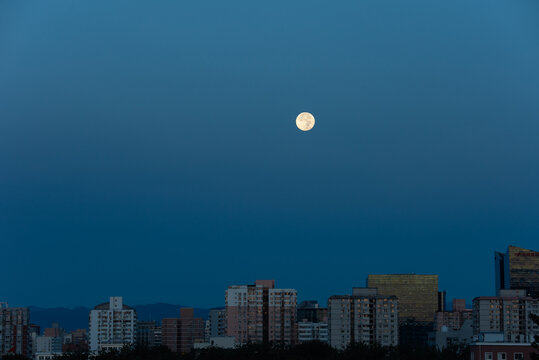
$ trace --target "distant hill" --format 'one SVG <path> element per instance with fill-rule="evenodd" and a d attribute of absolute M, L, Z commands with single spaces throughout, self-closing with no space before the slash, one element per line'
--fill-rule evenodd
<path fill-rule="evenodd" d="M 71 331 L 80 328 L 88 328 L 88 318 L 91 308 L 83 307 L 77 307 L 72 309 L 64 308 L 43 308 L 34 306 L 30 306 L 30 322 L 38 325 L 43 329 L 51 326 L 52 323 L 57 322 L 64 330 Z M 161 303 L 156 304 L 140 305 L 134 305 L 139 321 L 146 321 L 153 320 L 160 323 L 162 318 L 173 317 L 179 317 L 179 309 L 186 306 Z M 196 317 L 207 318 L 209 310 L 205 309 L 195 308 L 194 311 Z"/>

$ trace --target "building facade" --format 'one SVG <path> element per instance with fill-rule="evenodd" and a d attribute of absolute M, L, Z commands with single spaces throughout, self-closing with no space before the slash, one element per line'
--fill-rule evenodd
<path fill-rule="evenodd" d="M 329 343 L 329 327 L 327 322 L 310 322 L 306 320 L 298 322 L 298 342 L 303 343 L 313 341 L 319 341 Z"/>
<path fill-rule="evenodd" d="M 194 318 L 194 308 L 180 308 L 180 318 L 166 318 L 162 320 L 162 345 L 166 346 L 173 352 L 186 353 L 191 351 L 195 343 L 200 342 L 204 342 L 205 337 L 204 334 L 204 320 L 201 318 Z"/>
<path fill-rule="evenodd" d="M 9 307 L 7 303 L 3 302 L 0 305 L 0 357 L 9 354 L 15 354 L 27 356 L 31 355 L 32 347 L 29 332 L 29 320 L 30 316 L 28 308 L 20 307 Z"/>
<path fill-rule="evenodd" d="M 434 327 L 436 331 L 440 331 L 444 327 L 448 329 L 456 331 L 460 329 L 466 320 L 472 320 L 472 309 L 466 309 L 465 300 L 463 299 L 453 299 L 453 311 L 439 311 L 435 313 Z"/>
<path fill-rule="evenodd" d="M 399 300 L 399 316 L 401 323 L 409 320 L 426 323 L 432 323 L 434 320 L 434 315 L 438 308 L 438 275 L 397 274 L 391 274 L 389 275 L 368 275 L 367 284 L 367 288 L 378 288 L 378 295 L 387 296 L 396 296 Z"/>
<path fill-rule="evenodd" d="M 526 296 L 526 290 L 508 290 L 500 289 L 500 296 L 492 297 L 478 297 L 473 300 L 473 310 L 474 332 L 477 335 L 484 333 L 499 333 L 503 334 L 503 341 L 510 343 L 526 343 L 534 341 L 534 336 L 539 334 L 539 326 L 532 321 L 530 314 L 539 315 L 539 300 Z"/>
<path fill-rule="evenodd" d="M 498 295 L 500 289 L 524 289 L 527 296 L 539 298 L 539 252 L 514 246 L 509 246 L 506 253 L 495 252 L 495 280 L 496 294 Z"/>
<path fill-rule="evenodd" d="M 226 336 L 226 308 L 219 308 L 217 309 L 210 309 L 208 316 L 208 338 L 211 337 Z"/>
<path fill-rule="evenodd" d="M 266 343 L 293 344 L 297 342 L 296 318 L 297 292 L 293 289 L 275 289 L 274 280 L 257 280 L 254 285 L 239 285 L 231 286 L 226 290 L 225 295 L 227 326 L 227 336 L 234 336 L 237 344 L 254 343 Z"/>
<path fill-rule="evenodd" d="M 146 347 L 150 348 L 161 345 L 156 342 L 157 339 L 156 334 L 156 329 L 159 328 L 155 321 L 139 321 L 137 324 L 137 344 Z"/>
<path fill-rule="evenodd" d="M 470 360 L 531 360 L 535 350 L 529 343 L 520 344 L 512 343 L 501 343 L 480 342 L 470 345 Z"/>
<path fill-rule="evenodd" d="M 90 312 L 89 319 L 89 345 L 90 351 L 99 351 L 109 348 L 120 348 L 126 345 L 134 344 L 136 340 L 136 332 L 137 318 L 136 311 L 123 303 L 123 298 L 118 296 L 110 297 L 109 303 L 104 303 L 97 306 Z"/>
<path fill-rule="evenodd" d="M 379 344 L 385 346 L 397 346 L 399 339 L 398 321 L 399 317 L 399 302 L 396 296 L 387 296 L 379 295 L 376 289 L 364 288 L 353 288 L 353 295 L 334 295 L 329 298 L 328 303 L 329 341 L 330 345 L 338 349 L 343 349 L 352 343 Z"/>
<path fill-rule="evenodd" d="M 303 301 L 297 306 L 297 318 L 298 322 L 305 320 L 312 323 L 323 322 L 327 323 L 328 319 L 328 309 L 319 306 L 318 302 L 314 300 L 309 300 Z"/>

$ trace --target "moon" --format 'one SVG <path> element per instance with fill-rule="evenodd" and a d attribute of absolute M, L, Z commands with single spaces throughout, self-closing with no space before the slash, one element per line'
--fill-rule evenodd
<path fill-rule="evenodd" d="M 315 123 L 315 119 L 313 115 L 311 113 L 307 112 L 302 112 L 297 116 L 296 120 L 296 124 L 299 129 L 303 131 L 308 131 L 312 129 L 314 127 Z"/>

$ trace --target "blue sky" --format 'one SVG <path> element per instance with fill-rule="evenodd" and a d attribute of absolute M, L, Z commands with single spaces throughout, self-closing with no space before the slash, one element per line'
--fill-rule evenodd
<path fill-rule="evenodd" d="M 460 0 L 448 2 L 427 0 L 313 1 L 98 1 L 0 1 L 0 234 L 3 277 L 0 298 L 16 305 L 64 306 L 93 305 L 120 294 L 129 305 L 161 301 L 203 307 L 223 305 L 226 286 L 252 282 L 258 278 L 274 278 L 278 286 L 298 288 L 300 300 L 313 298 L 325 302 L 330 295 L 350 292 L 351 286 L 363 286 L 368 273 L 434 273 L 440 275 L 440 290 L 448 291 L 448 298 L 487 295 L 494 293 L 493 252 L 514 245 L 537 249 L 539 230 L 539 10 L 538 1 Z M 295 116 L 304 110 L 314 113 L 318 123 L 306 134 L 295 128 Z"/>

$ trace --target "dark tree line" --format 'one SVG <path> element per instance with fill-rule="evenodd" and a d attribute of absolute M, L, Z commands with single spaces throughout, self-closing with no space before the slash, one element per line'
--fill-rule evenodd
<path fill-rule="evenodd" d="M 193 351 L 185 354 L 174 353 L 164 346 L 149 348 L 140 346 L 126 347 L 120 350 L 111 350 L 94 355 L 84 352 L 65 353 L 57 357 L 56 360 L 416 360 L 420 359 L 429 360 L 469 360 L 468 352 L 463 348 L 451 347 L 441 351 L 431 348 L 384 347 L 376 345 L 355 344 L 342 351 L 337 350 L 322 342 L 311 342 L 289 347 L 254 344 L 245 345 L 235 349 L 229 349 L 211 348 Z M 28 360 L 21 356 L 6 356 L 1 360 Z"/>

